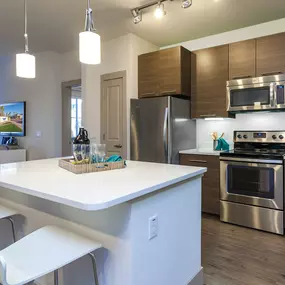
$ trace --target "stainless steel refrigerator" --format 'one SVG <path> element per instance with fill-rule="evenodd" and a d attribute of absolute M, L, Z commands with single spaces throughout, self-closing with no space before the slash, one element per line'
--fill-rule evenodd
<path fill-rule="evenodd" d="M 153 162 L 162 163 L 179 164 L 179 151 L 182 150 L 196 148 L 196 122 L 190 119 L 190 100 L 170 96 L 168 97 L 163 97 L 143 99 L 131 99 L 131 119 L 130 123 L 131 133 L 131 160 Z"/>

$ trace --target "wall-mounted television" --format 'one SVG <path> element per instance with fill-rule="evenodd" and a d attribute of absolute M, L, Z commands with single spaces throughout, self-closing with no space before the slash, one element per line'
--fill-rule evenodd
<path fill-rule="evenodd" d="M 26 134 L 26 122 L 25 124 L 26 116 L 26 102 L 18 102 L 14 103 L 10 103 L 0 104 L 0 136 L 7 136 L 14 137 L 25 136 Z"/>

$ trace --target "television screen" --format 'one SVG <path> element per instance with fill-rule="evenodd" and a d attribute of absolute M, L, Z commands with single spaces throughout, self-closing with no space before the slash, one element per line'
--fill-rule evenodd
<path fill-rule="evenodd" d="M 17 103 L 12 103 L 0 104 L 0 135 L 5 136 L 25 136 L 25 109 L 26 105 L 25 102 L 19 102 Z"/>

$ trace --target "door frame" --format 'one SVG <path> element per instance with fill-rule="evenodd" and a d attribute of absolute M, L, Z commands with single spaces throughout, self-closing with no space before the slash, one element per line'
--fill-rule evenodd
<path fill-rule="evenodd" d="M 124 71 L 120 71 L 101 75 L 101 80 L 100 84 L 101 84 L 100 107 L 101 108 L 100 115 L 100 141 L 104 143 L 103 136 L 103 111 L 102 113 L 103 107 L 103 85 L 104 81 L 123 78 L 123 92 L 122 96 L 123 104 L 122 103 L 123 108 L 122 112 L 123 112 L 122 116 L 123 120 L 123 140 L 122 155 L 126 160 L 127 156 L 127 111 L 126 88 L 127 88 L 126 84 L 127 74 L 125 69 Z"/>
<path fill-rule="evenodd" d="M 72 91 L 72 87 L 76 85 L 81 85 L 81 79 L 76 79 L 78 80 L 74 80 L 63 82 L 61 84 L 61 90 L 62 96 L 61 94 L 62 104 L 62 123 L 61 121 L 62 127 L 62 142 L 61 153 L 63 157 L 64 155 L 64 151 L 68 143 L 70 143 L 71 138 L 71 103 Z M 69 100 L 70 104 L 66 104 Z"/>

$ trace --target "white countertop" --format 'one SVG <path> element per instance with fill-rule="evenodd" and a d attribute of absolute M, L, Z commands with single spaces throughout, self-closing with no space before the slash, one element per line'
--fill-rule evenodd
<path fill-rule="evenodd" d="M 206 172 L 206 168 L 201 168 L 185 166 L 150 163 L 141 162 L 127 161 L 127 167 L 124 169 L 95 173 L 76 175 L 58 167 L 58 159 L 48 159 L 46 160 L 41 160 L 0 165 L 0 186 L 23 193 L 80 209 L 92 211 L 104 209 L 123 203 L 185 180 L 201 175 Z"/>
<path fill-rule="evenodd" d="M 193 149 L 185 150 L 178 152 L 181 154 L 189 154 L 206 155 L 210 155 L 219 156 L 221 152 L 224 152 L 222 151 L 215 151 L 211 148 L 196 148 L 198 149 Z"/>

